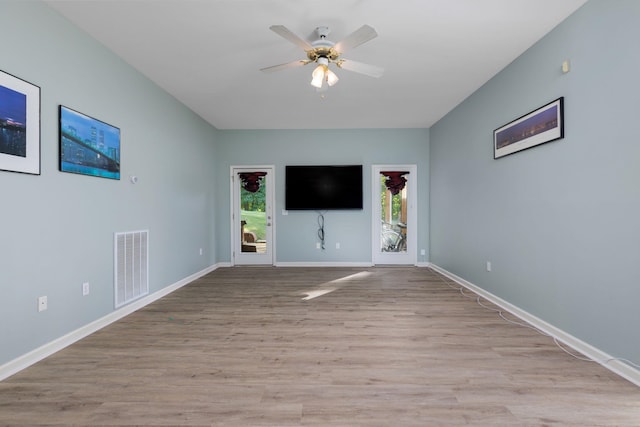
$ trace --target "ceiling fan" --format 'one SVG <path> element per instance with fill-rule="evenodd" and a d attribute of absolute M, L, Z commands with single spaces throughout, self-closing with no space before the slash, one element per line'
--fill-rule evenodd
<path fill-rule="evenodd" d="M 378 78 L 383 75 L 384 70 L 379 67 L 343 58 L 340 56 L 349 50 L 377 37 L 376 31 L 368 25 L 364 25 L 341 41 L 337 43 L 328 40 L 329 28 L 324 26 L 316 28 L 318 39 L 310 43 L 298 36 L 282 25 L 274 25 L 269 28 L 277 34 L 300 47 L 305 51 L 307 58 L 264 68 L 259 71 L 272 72 L 288 68 L 297 67 L 317 62 L 317 66 L 313 71 L 311 84 L 319 91 L 327 90 L 327 86 L 332 86 L 338 82 L 339 78 L 328 66 L 333 63 L 339 68 Z"/>

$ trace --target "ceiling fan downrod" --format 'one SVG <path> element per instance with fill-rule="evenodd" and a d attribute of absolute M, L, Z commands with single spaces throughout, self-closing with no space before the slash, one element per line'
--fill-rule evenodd
<path fill-rule="evenodd" d="M 330 32 L 329 27 L 317 27 L 316 32 L 319 38 L 319 39 L 311 43 L 313 49 L 306 52 L 308 58 L 312 61 L 317 62 L 318 58 L 323 57 L 327 58 L 330 61 L 334 61 L 338 58 L 340 54 L 333 48 L 335 43 L 330 41 L 326 38 Z"/>

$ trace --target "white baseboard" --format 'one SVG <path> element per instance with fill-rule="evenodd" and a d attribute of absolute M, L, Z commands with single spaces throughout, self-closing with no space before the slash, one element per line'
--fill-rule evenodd
<path fill-rule="evenodd" d="M 501 308 L 578 352 L 616 374 L 640 387 L 640 371 L 593 346 L 556 327 L 508 302 L 477 286 L 434 264 L 428 265 L 434 270 Z"/>
<path fill-rule="evenodd" d="M 5 379 L 55 353 L 128 315 L 161 298 L 197 279 L 220 267 L 219 263 L 191 275 L 175 283 L 131 303 L 69 333 L 0 366 L 0 381 Z"/>
<path fill-rule="evenodd" d="M 362 268 L 375 266 L 375 264 L 371 262 L 278 262 L 274 265 L 277 267 L 360 267 Z M 429 267 L 432 265 L 427 262 L 419 262 L 414 265 L 417 267 Z M 394 266 L 390 264 L 384 266 Z M 401 266 L 407 266 L 405 265 L 398 265 Z"/>
<path fill-rule="evenodd" d="M 363 267 L 371 267 L 374 265 L 369 262 L 278 262 L 274 265 L 277 267 Z"/>

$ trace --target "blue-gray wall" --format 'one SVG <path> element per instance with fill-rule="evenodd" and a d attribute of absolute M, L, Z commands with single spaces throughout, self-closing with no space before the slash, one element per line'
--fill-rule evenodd
<path fill-rule="evenodd" d="M 592 0 L 431 128 L 431 262 L 481 287 L 586 342 L 612 355 L 640 362 L 640 308 L 640 147 L 636 122 L 639 116 L 638 81 L 640 74 L 640 2 Z M 565 97 L 565 138 L 499 159 L 493 160 L 492 130 L 561 96 Z M 570 59 L 571 71 L 562 75 L 561 63 Z M 492 262 L 492 272 L 486 272 L 486 261 Z"/>
<path fill-rule="evenodd" d="M 215 149 L 216 130 L 41 2 L 1 1 L 0 6 L 0 38 L 3 42 L 0 69 L 41 87 L 41 176 L 0 171 L 0 338 L 0 365 L 114 311 L 113 280 L 113 232 L 148 229 L 150 242 L 150 291 L 154 292 L 214 264 L 217 257 L 214 244 L 215 202 L 215 175 L 211 166 L 216 156 Z M 119 127 L 122 133 L 122 179 L 118 181 L 58 172 L 58 107 L 59 103 Z M 48 296 L 48 310 L 40 313 L 36 309 L 37 296 Z M 89 281 L 90 295 L 82 297 L 82 283 Z M 137 175 L 140 181 L 135 185 L 129 182 L 129 175 Z"/>
<path fill-rule="evenodd" d="M 217 249 L 221 260 L 229 261 L 230 254 L 229 181 L 230 166 L 258 164 L 275 165 L 276 183 L 276 205 L 274 210 L 276 222 L 276 263 L 370 263 L 372 251 L 371 166 L 375 164 L 416 164 L 418 175 L 417 209 L 418 213 L 418 248 L 428 249 L 429 171 L 429 129 L 411 129 L 381 130 L 319 130 L 227 131 L 221 132 L 217 148 L 219 154 L 217 166 L 218 194 L 225 209 L 218 212 L 219 220 L 216 231 L 219 237 Z M 314 247 L 317 240 L 317 212 L 289 212 L 286 216 L 281 214 L 284 207 L 284 166 L 290 164 L 363 164 L 364 209 L 360 211 L 329 211 L 324 214 L 325 224 L 326 251 L 319 251 Z M 427 255 L 417 257 L 419 262 L 428 260 Z M 335 243 L 340 243 L 340 249 L 335 249 Z"/>

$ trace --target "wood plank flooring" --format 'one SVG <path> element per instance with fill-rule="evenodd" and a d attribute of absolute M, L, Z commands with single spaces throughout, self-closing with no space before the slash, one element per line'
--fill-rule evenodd
<path fill-rule="evenodd" d="M 533 330 L 506 322 L 447 284 L 446 279 L 429 269 L 410 267 L 352 268 L 307 268 L 240 267 L 219 269 L 0 383 L 0 425 L 287 426 L 640 426 L 640 389 L 597 364 L 578 360 L 559 349 L 552 340 Z"/>

